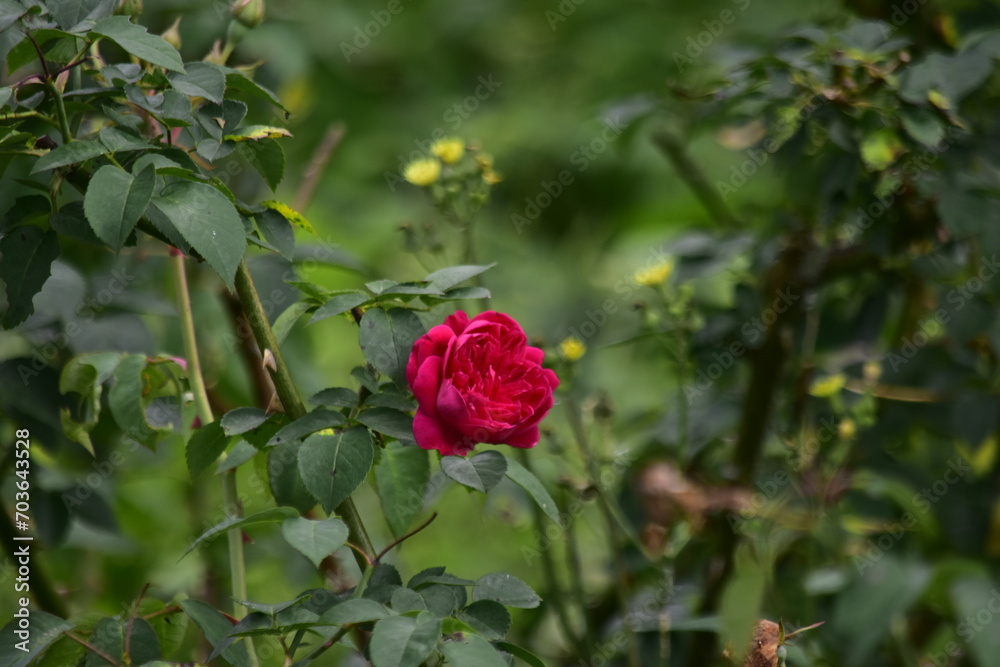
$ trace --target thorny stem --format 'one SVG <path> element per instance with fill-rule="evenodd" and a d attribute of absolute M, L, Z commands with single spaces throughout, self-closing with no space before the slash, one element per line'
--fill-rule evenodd
<path fill-rule="evenodd" d="M 198 416 L 203 426 L 214 421 L 203 377 L 198 350 L 193 319 L 193 312 L 185 269 L 183 253 L 175 249 L 171 249 L 172 261 L 181 321 L 181 330 L 188 367 L 188 376 Z M 232 597 L 241 600 L 247 599 L 246 569 L 242 531 L 236 527 L 227 531 L 227 538 Z M 236 470 L 230 469 L 221 475 L 224 510 L 227 516 L 237 518 L 242 516 L 243 512 L 236 485 Z M 251 643 L 248 647 L 251 664 L 256 666 L 257 659 Z M 241 605 L 234 602 L 234 609 L 248 611 Z"/>
<path fill-rule="evenodd" d="M 291 378 L 288 368 L 283 358 L 279 345 L 268 320 L 244 258 L 240 263 L 236 275 L 235 286 L 246 316 L 263 357 L 273 359 L 273 364 L 267 364 L 277 395 L 290 419 L 294 420 L 306 414 L 306 409 Z M 376 553 L 363 522 L 352 499 L 348 498 L 336 510 L 337 515 L 341 517 L 349 527 L 351 541 L 366 554 Z M 355 560 L 363 573 L 369 568 L 369 562 L 360 554 L 355 551 Z"/>

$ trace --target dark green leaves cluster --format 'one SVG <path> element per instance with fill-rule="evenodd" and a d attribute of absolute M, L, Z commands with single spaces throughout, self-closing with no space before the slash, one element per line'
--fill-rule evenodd
<path fill-rule="evenodd" d="M 8 118 L 0 135 L 0 171 L 16 160 L 26 163 L 31 179 L 20 183 L 26 190 L 46 192 L 45 205 L 36 215 L 7 217 L 0 233 L 0 251 L 4 258 L 0 275 L 6 287 L 8 307 L 1 321 L 6 329 L 22 323 L 33 311 L 32 299 L 48 278 L 51 264 L 60 255 L 60 235 L 106 246 L 117 252 L 138 242 L 140 234 L 151 236 L 209 264 L 230 288 L 248 242 L 287 254 L 293 242 L 289 222 L 302 217 L 286 207 L 253 205 L 238 200 L 217 173 L 227 178 L 249 164 L 273 190 L 281 182 L 285 163 L 279 139 L 290 135 L 283 128 L 247 124 L 248 104 L 261 100 L 277 112 L 284 111 L 272 93 L 252 81 L 244 72 L 209 62 L 183 62 L 174 46 L 123 16 L 111 15 L 117 4 L 109 0 L 6 3 L 0 17 L 0 55 L 13 75 L 39 60 L 36 43 L 44 54 L 45 72 L 22 78 L 15 87 L 0 88 L 0 111 Z M 238 169 L 217 170 L 223 160 L 239 149 Z M 80 78 L 48 79 L 63 70 L 73 70 Z M 14 210 L 25 209 L 26 197 L 11 200 Z M 139 63 L 110 59 L 122 51 Z M 105 62 L 85 57 L 97 49 Z"/>
<path fill-rule="evenodd" d="M 456 665 L 509 665 L 507 655 L 514 655 L 532 665 L 542 665 L 535 655 L 504 640 L 512 625 L 508 607 L 535 608 L 542 602 L 536 593 L 520 579 L 506 574 L 488 574 L 475 581 L 452 576 L 439 566 L 418 573 L 405 584 L 396 568 L 383 563 L 375 568 L 365 588 L 354 596 L 340 597 L 322 589 L 311 589 L 286 602 L 267 605 L 241 601 L 251 612 L 234 626 L 219 613 L 197 599 L 181 602 L 184 612 L 194 621 L 214 648 L 210 659 L 220 656 L 236 667 L 248 664 L 243 637 L 280 635 L 294 654 L 301 647 L 297 666 L 306 667 L 323 653 L 314 649 L 342 629 L 356 628 L 371 633 L 367 653 L 375 667 L 419 667 L 425 660 L 444 657 Z M 343 543 L 346 533 L 337 520 L 315 521 L 288 518 L 283 525 L 284 534 L 302 553 L 311 552 L 314 559 Z"/>

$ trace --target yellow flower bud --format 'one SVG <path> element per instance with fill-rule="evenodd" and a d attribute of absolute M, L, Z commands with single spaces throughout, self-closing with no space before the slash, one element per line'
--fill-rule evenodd
<path fill-rule="evenodd" d="M 845 440 L 850 440 L 857 434 L 857 425 L 852 419 L 845 419 L 838 423 L 838 433 L 840 437 Z"/>
<path fill-rule="evenodd" d="M 441 162 L 434 158 L 423 158 L 412 161 L 404 168 L 403 175 L 404 179 L 412 184 L 423 187 L 429 186 L 436 182 L 440 176 L 441 170 Z"/>
<path fill-rule="evenodd" d="M 580 359 L 586 352 L 586 346 L 579 338 L 571 336 L 565 339 L 560 343 L 559 348 L 561 354 L 567 361 L 574 362 Z"/>
<path fill-rule="evenodd" d="M 656 286 L 666 282 L 672 275 L 674 268 L 674 262 L 670 259 L 666 259 L 652 266 L 641 269 L 635 272 L 632 279 L 638 284 L 648 286 Z"/>
<path fill-rule="evenodd" d="M 430 149 L 431 153 L 440 158 L 445 164 L 455 164 L 462 158 L 465 152 L 465 142 L 461 139 L 453 137 L 442 139 L 433 143 Z"/>
<path fill-rule="evenodd" d="M 482 174 L 483 181 L 489 185 L 494 185 L 502 181 L 502 177 L 499 173 L 492 170 L 488 170 Z"/>
<path fill-rule="evenodd" d="M 829 398 L 839 393 L 844 387 L 846 383 L 846 376 L 840 372 L 815 381 L 810 388 L 809 393 L 815 397 L 824 398 Z"/>
<path fill-rule="evenodd" d="M 177 50 L 181 50 L 182 42 L 181 36 L 179 30 L 179 26 L 181 22 L 181 17 L 178 17 L 170 27 L 166 31 L 161 34 L 162 38 Z"/>

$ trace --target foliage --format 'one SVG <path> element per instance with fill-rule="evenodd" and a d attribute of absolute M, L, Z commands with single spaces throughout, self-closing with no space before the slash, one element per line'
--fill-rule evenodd
<path fill-rule="evenodd" d="M 2 447 L 0 536 L 11 551 L 17 493 L 30 483 L 31 531 L 47 549 L 32 560 L 31 650 L 19 651 L 16 618 L 0 630 L 2 664 L 345 664 L 361 655 L 375 665 L 485 664 L 997 665 L 998 439 L 997 121 L 1000 12 L 984 3 L 777 3 L 767 11 L 743 0 L 661 10 L 572 3 L 471 8 L 444 21 L 432 8 L 394 2 L 374 10 L 307 2 L 299 24 L 253 0 L 184 10 L 185 50 L 176 23 L 160 36 L 145 27 L 173 20 L 160 4 L 0 0 L 0 49 L 10 75 L 2 88 L 0 274 L 6 297 L 0 353 L 0 438 L 30 440 L 31 448 Z M 472 311 L 489 308 L 515 313 L 562 383 L 536 449 L 440 457 L 413 442 L 414 401 L 404 371 L 415 341 L 456 307 Z M 338 148 L 344 129 L 329 118 L 342 116 L 361 139 Z M 444 120 L 413 153 L 400 146 Z M 269 53 L 280 66 L 235 65 Z M 435 116 L 439 92 L 459 102 Z M 297 58 L 312 68 L 287 82 Z M 542 52 L 552 67 L 524 69 Z M 797 19 L 779 29 L 773 15 Z"/>

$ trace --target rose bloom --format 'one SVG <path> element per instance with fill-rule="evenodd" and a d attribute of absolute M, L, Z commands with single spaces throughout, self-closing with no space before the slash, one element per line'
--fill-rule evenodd
<path fill-rule="evenodd" d="M 552 392 L 560 382 L 552 370 L 542 368 L 543 350 L 527 345 L 527 337 L 519 324 L 507 315 L 491 311 L 470 318 L 460 309 L 415 342 L 406 369 L 407 380 L 418 401 L 418 409 L 413 422 L 414 437 L 421 448 L 438 450 L 445 455 L 467 455 L 477 443 L 504 444 L 520 448 L 532 448 L 539 440 L 538 424 L 553 405 Z"/>

